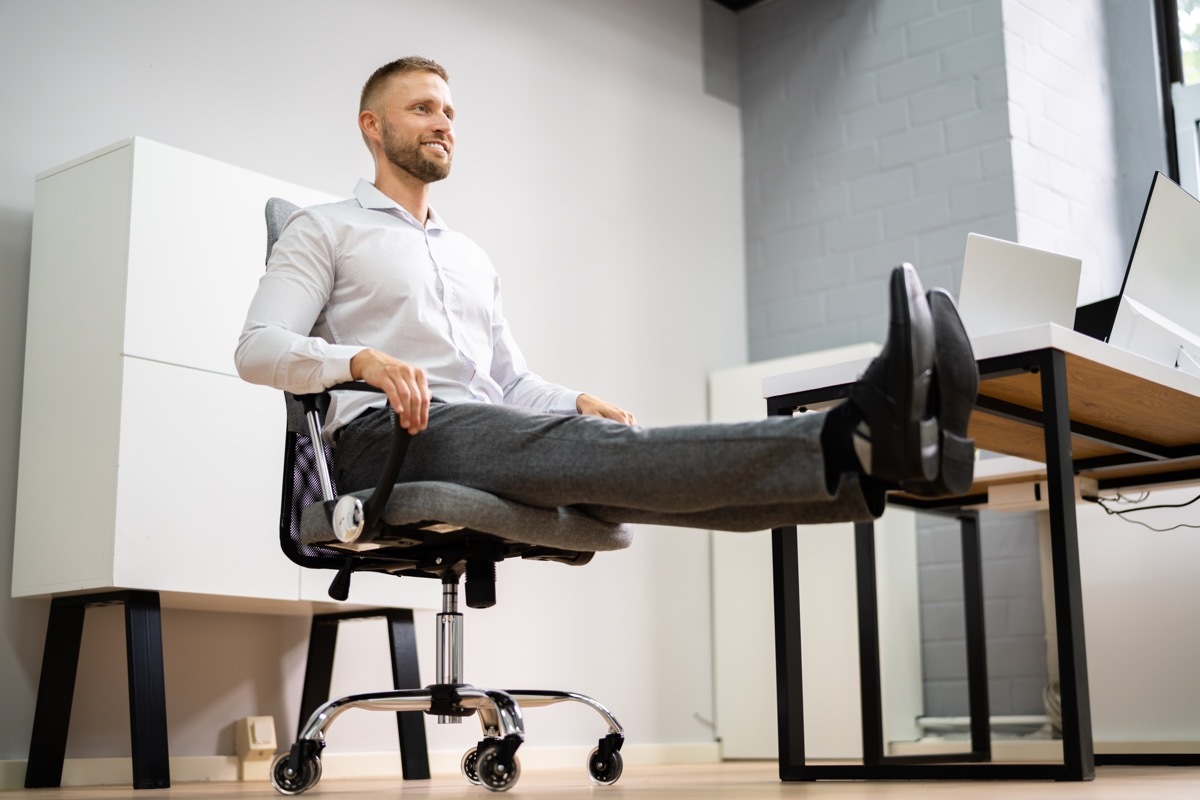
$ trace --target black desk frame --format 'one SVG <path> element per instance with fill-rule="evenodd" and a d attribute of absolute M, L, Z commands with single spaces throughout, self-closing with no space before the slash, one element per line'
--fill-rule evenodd
<path fill-rule="evenodd" d="M 1044 430 L 1051 539 L 1052 570 L 1061 693 L 1063 763 L 992 763 L 988 728 L 977 523 L 969 515 L 963 518 L 964 564 L 968 629 L 968 657 L 972 737 L 970 753 L 924 757 L 885 757 L 879 691 L 878 636 L 872 531 L 870 524 L 856 526 L 856 556 L 859 598 L 860 665 L 863 696 L 863 759 L 861 764 L 808 764 L 805 753 L 797 533 L 795 526 L 773 530 L 773 553 L 780 775 L 783 781 L 834 779 L 989 779 L 1082 781 L 1094 779 L 1095 767 L 1086 662 L 1077 526 L 1074 505 L 1074 482 L 1065 354 L 1056 349 L 1042 349 L 980 361 L 981 379 L 1026 372 L 1040 375 L 1042 414 L 1025 414 L 1022 420 Z M 790 415 L 796 410 L 846 397 L 850 386 L 846 384 L 768 398 L 769 415 Z M 1105 439 L 1120 449 L 1122 437 L 1115 433 Z M 1094 439 L 1105 432 L 1088 429 Z M 977 409 L 992 413 L 979 404 Z"/>

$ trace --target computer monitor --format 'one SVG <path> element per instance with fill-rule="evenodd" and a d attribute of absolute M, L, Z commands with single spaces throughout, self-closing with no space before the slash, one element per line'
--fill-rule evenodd
<path fill-rule="evenodd" d="M 1156 361 L 1200 374 L 1200 202 L 1163 174 L 1156 172 L 1150 191 L 1119 298 L 1116 314 L 1108 340 L 1112 344 Z"/>

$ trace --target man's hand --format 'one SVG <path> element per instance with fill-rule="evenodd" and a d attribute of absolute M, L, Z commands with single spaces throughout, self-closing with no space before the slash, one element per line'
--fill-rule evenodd
<path fill-rule="evenodd" d="M 423 431 L 427 426 L 430 401 L 430 394 L 424 372 L 419 368 L 372 349 L 362 350 L 352 358 L 350 364 L 352 379 L 363 381 L 384 391 L 392 408 L 398 416 L 400 425 L 413 435 Z"/>
<path fill-rule="evenodd" d="M 579 414 L 597 416 L 610 419 L 630 425 L 636 424 L 636 420 L 632 414 L 588 394 L 579 394 L 576 405 Z"/>

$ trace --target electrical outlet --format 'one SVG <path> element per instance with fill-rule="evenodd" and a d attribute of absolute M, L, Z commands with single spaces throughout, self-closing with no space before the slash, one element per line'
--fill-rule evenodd
<path fill-rule="evenodd" d="M 261 760 L 271 757 L 275 752 L 277 748 L 273 716 L 257 716 L 240 719 L 235 724 L 235 753 L 241 759 Z"/>
<path fill-rule="evenodd" d="M 239 780 L 265 780 L 269 778 L 270 764 L 277 749 L 275 727 L 273 717 L 267 716 L 245 717 L 235 722 L 235 753 L 239 760 Z"/>
<path fill-rule="evenodd" d="M 1048 496 L 1047 481 L 1039 481 L 989 485 L 987 508 L 991 510 L 1015 511 L 1043 510 L 1048 508 Z M 1074 482 L 1074 497 L 1076 504 L 1085 501 L 1095 500 L 1099 494 L 1096 480 L 1076 476 Z"/>

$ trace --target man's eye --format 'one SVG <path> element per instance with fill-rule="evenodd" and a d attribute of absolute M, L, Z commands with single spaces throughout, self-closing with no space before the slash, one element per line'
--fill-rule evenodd
<path fill-rule="evenodd" d="M 423 104 L 419 104 L 414 107 L 415 110 L 423 113 L 427 111 L 427 106 Z"/>

